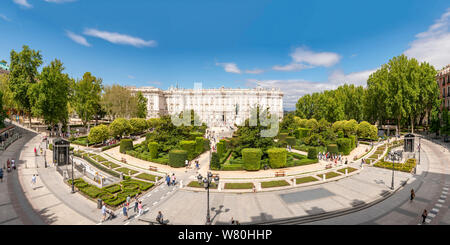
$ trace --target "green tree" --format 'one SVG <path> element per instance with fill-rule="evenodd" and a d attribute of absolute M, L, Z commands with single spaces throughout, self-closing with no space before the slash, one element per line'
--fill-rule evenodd
<path fill-rule="evenodd" d="M 136 96 L 137 96 L 137 117 L 142 118 L 146 118 L 147 116 L 147 102 L 148 102 L 147 98 L 143 96 L 142 92 L 139 91 Z"/>
<path fill-rule="evenodd" d="M 123 118 L 116 118 L 109 126 L 109 131 L 111 136 L 116 137 L 122 138 L 122 136 L 130 134 L 132 130 L 132 127 L 130 123 L 127 119 Z"/>
<path fill-rule="evenodd" d="M 55 125 L 64 123 L 68 121 L 68 106 L 70 83 L 70 79 L 68 75 L 63 72 L 64 68 L 62 62 L 56 59 L 44 68 L 39 76 L 39 82 L 32 85 L 30 88 L 29 92 L 32 104 L 32 112 L 35 116 L 43 118 L 45 123 L 51 126 L 52 132 Z"/>
<path fill-rule="evenodd" d="M 16 51 L 12 50 L 10 54 L 10 58 L 11 62 L 10 66 L 9 83 L 9 87 L 12 92 L 12 96 L 14 100 L 20 109 L 24 111 L 29 117 L 29 123 L 31 127 L 31 119 L 32 107 L 30 95 L 29 91 L 32 84 L 36 83 L 38 75 L 38 68 L 42 63 L 42 56 L 39 51 L 32 50 L 28 46 L 24 45 L 22 51 L 18 53 Z"/>
<path fill-rule="evenodd" d="M 132 92 L 128 88 L 115 84 L 114 85 L 105 87 L 104 92 L 102 96 L 101 102 L 105 109 L 107 114 L 114 120 L 118 117 L 128 118 L 137 117 L 138 111 L 138 100 L 137 96 L 133 96 Z"/>
<path fill-rule="evenodd" d="M 5 127 L 4 122 L 5 117 L 6 119 L 6 113 L 3 106 L 3 93 L 0 89 L 0 128 L 1 128 Z"/>
<path fill-rule="evenodd" d="M 108 126 L 102 124 L 91 128 L 91 129 L 88 136 L 88 139 L 90 143 L 98 143 L 103 142 L 109 138 L 109 131 Z"/>
<path fill-rule="evenodd" d="M 90 72 L 86 72 L 81 80 L 77 81 L 74 85 L 74 92 L 72 98 L 72 103 L 75 110 L 78 115 L 82 121 L 84 126 L 90 128 L 89 121 L 92 120 L 98 111 L 98 105 L 100 102 L 102 87 L 102 79 L 94 77 Z"/>
<path fill-rule="evenodd" d="M 132 133 L 134 134 L 144 132 L 148 127 L 148 125 L 145 119 L 143 118 L 131 118 L 129 121 L 132 129 L 131 132 Z"/>

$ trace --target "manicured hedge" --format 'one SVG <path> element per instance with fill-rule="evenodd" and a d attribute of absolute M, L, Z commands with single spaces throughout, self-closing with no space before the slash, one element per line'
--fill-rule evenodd
<path fill-rule="evenodd" d="M 356 136 L 354 135 L 350 135 L 349 138 L 351 140 L 352 144 L 352 149 L 356 148 L 357 146 L 358 140 Z"/>
<path fill-rule="evenodd" d="M 288 136 L 288 133 L 279 133 L 278 137 L 280 141 L 285 141 Z"/>
<path fill-rule="evenodd" d="M 179 167 L 185 167 L 185 160 L 189 159 L 188 158 L 188 152 L 184 150 L 173 150 L 169 152 L 169 166 L 178 168 Z"/>
<path fill-rule="evenodd" d="M 338 146 L 335 144 L 329 144 L 327 147 L 327 152 L 334 153 L 339 153 Z"/>
<path fill-rule="evenodd" d="M 199 137 L 203 138 L 203 133 L 199 132 L 191 132 L 190 135 L 190 140 L 197 140 L 195 139 Z"/>
<path fill-rule="evenodd" d="M 287 150 L 284 148 L 271 148 L 267 150 L 267 153 L 269 157 L 269 163 L 270 167 L 274 169 L 277 168 L 282 168 L 286 166 L 287 158 Z"/>
<path fill-rule="evenodd" d="M 188 155 L 188 159 L 193 159 L 196 155 L 196 142 L 194 141 L 180 141 L 180 145 L 181 149 L 186 151 Z"/>
<path fill-rule="evenodd" d="M 318 151 L 316 147 L 310 147 L 308 150 L 308 159 L 317 159 L 317 157 Z"/>
<path fill-rule="evenodd" d="M 215 152 L 213 152 L 211 158 L 211 163 L 210 168 L 213 170 L 219 170 L 221 166 L 220 167 L 220 162 L 218 154 Z"/>
<path fill-rule="evenodd" d="M 263 154 L 262 150 L 258 148 L 246 148 L 241 151 L 242 155 L 242 159 L 244 164 L 244 169 L 247 170 L 259 170 L 260 168 L 260 161 Z"/>
<path fill-rule="evenodd" d="M 196 138 L 195 139 L 195 150 L 196 154 L 199 154 L 203 152 L 204 148 L 204 138 L 202 137 L 198 137 Z"/>
<path fill-rule="evenodd" d="M 244 170 L 244 165 L 242 164 L 222 164 L 220 170 L 225 171 L 229 171 Z"/>
<path fill-rule="evenodd" d="M 309 165 L 311 164 L 318 163 L 318 159 L 317 158 L 315 159 L 309 159 L 305 158 L 307 159 L 295 160 L 293 161 L 293 165 L 296 166 L 300 166 Z"/>
<path fill-rule="evenodd" d="M 296 145 L 296 138 L 292 136 L 288 136 L 287 138 L 286 136 L 286 141 L 288 145 L 292 146 Z"/>
<path fill-rule="evenodd" d="M 218 152 L 219 157 L 223 157 L 222 156 L 225 152 L 225 143 L 223 142 L 219 142 L 216 144 L 217 150 L 217 154 Z"/>
<path fill-rule="evenodd" d="M 125 153 L 126 151 L 133 150 L 133 143 L 131 139 L 122 139 L 120 143 L 120 153 Z"/>
<path fill-rule="evenodd" d="M 349 155 L 352 149 L 352 140 L 349 138 L 340 138 L 336 140 L 337 142 L 339 152 L 343 152 L 344 155 Z"/>
<path fill-rule="evenodd" d="M 120 145 L 120 143 L 115 143 L 117 144 L 114 144 L 102 147 L 101 150 L 101 151 L 105 151 Z"/>
<path fill-rule="evenodd" d="M 148 145 L 148 149 L 150 156 L 152 159 L 156 159 L 158 156 L 158 143 L 156 142 L 149 142 Z"/>
<path fill-rule="evenodd" d="M 117 184 L 113 184 L 105 187 L 102 188 L 106 191 L 110 193 L 115 193 L 121 191 L 121 186 Z"/>
<path fill-rule="evenodd" d="M 294 132 L 294 136 L 298 139 L 300 139 L 304 138 L 308 136 L 310 132 L 310 129 L 304 128 L 297 128 Z"/>
<path fill-rule="evenodd" d="M 204 151 L 210 150 L 210 141 L 208 139 L 204 138 L 203 137 L 204 143 Z"/>

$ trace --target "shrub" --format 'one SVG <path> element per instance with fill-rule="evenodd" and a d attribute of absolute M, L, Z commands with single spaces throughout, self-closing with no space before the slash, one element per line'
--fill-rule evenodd
<path fill-rule="evenodd" d="M 352 140 L 349 138 L 339 138 L 338 140 L 337 138 L 337 143 L 339 152 L 343 152 L 344 155 L 349 155 L 352 149 Z"/>
<path fill-rule="evenodd" d="M 117 184 L 113 184 L 105 187 L 102 188 L 109 193 L 115 193 L 121 191 L 121 186 Z"/>
<path fill-rule="evenodd" d="M 200 137 L 203 138 L 203 133 L 199 132 L 190 132 L 190 140 L 197 140 L 195 139 Z"/>
<path fill-rule="evenodd" d="M 244 170 L 244 165 L 242 164 L 222 164 L 220 170 L 225 171 L 229 171 Z"/>
<path fill-rule="evenodd" d="M 121 118 L 116 118 L 108 127 L 109 131 L 111 136 L 116 137 L 118 136 L 121 137 L 124 135 L 128 135 L 131 132 L 132 128 L 131 124 L 130 123 L 127 119 Z"/>
<path fill-rule="evenodd" d="M 288 133 L 280 133 L 278 136 L 279 140 L 281 141 L 285 141 L 288 136 Z"/>
<path fill-rule="evenodd" d="M 308 154 L 307 158 L 310 159 L 317 159 L 317 157 L 318 151 L 316 147 L 310 147 L 308 150 Z"/>
<path fill-rule="evenodd" d="M 288 145 L 292 146 L 296 145 L 296 138 L 292 136 L 288 136 L 287 138 L 286 136 L 286 141 Z"/>
<path fill-rule="evenodd" d="M 210 141 L 208 139 L 204 138 L 203 137 L 204 143 L 204 151 L 210 150 Z"/>
<path fill-rule="evenodd" d="M 269 157 L 269 164 L 271 168 L 281 168 L 286 166 L 287 158 L 287 150 L 283 148 L 271 148 L 267 150 L 267 153 Z"/>
<path fill-rule="evenodd" d="M 259 170 L 260 168 L 260 161 L 263 154 L 262 150 L 258 148 L 246 148 L 241 151 L 242 155 L 242 159 L 244 164 L 244 169 L 247 170 Z"/>
<path fill-rule="evenodd" d="M 213 152 L 211 158 L 211 166 L 210 166 L 212 170 L 219 170 L 220 168 L 220 162 L 218 154 L 215 152 Z"/>
<path fill-rule="evenodd" d="M 216 146 L 217 148 L 217 152 L 219 156 L 219 157 L 223 157 L 222 156 L 225 152 L 225 147 L 224 142 L 218 142 Z"/>
<path fill-rule="evenodd" d="M 125 153 L 126 151 L 133 150 L 133 143 L 131 139 L 122 139 L 120 142 L 120 153 Z"/>
<path fill-rule="evenodd" d="M 92 198 L 95 198 L 102 193 L 102 190 L 100 188 L 90 185 L 84 188 L 81 188 L 80 191 L 85 194 Z"/>
<path fill-rule="evenodd" d="M 148 145 L 148 150 L 151 158 L 157 158 L 158 156 L 158 143 L 156 142 L 149 142 Z"/>
<path fill-rule="evenodd" d="M 189 159 L 188 158 L 188 154 L 187 151 L 183 150 L 173 150 L 169 152 L 169 166 L 174 167 L 184 167 L 185 165 L 185 160 Z"/>
<path fill-rule="evenodd" d="M 107 126 L 102 124 L 103 125 L 94 126 L 96 127 L 91 128 L 88 137 L 88 139 L 90 143 L 99 143 L 105 141 L 109 136 L 109 131 Z"/>
<path fill-rule="evenodd" d="M 186 151 L 188 154 L 188 159 L 192 159 L 194 158 L 196 154 L 195 155 L 196 142 L 194 141 L 188 141 L 182 140 L 184 141 L 180 141 L 180 145 L 181 149 Z"/>
<path fill-rule="evenodd" d="M 301 139 L 306 137 L 309 136 L 311 130 L 306 128 L 297 128 L 294 132 L 294 134 L 297 139 Z"/>
<path fill-rule="evenodd" d="M 114 144 L 102 147 L 101 150 L 101 151 L 105 151 L 109 149 L 113 148 L 121 144 L 119 143 L 115 143 L 117 144 Z"/>
<path fill-rule="evenodd" d="M 198 137 L 196 138 L 195 139 L 195 150 L 196 154 L 199 154 L 203 152 L 204 150 L 204 138 L 202 137 Z"/>
<path fill-rule="evenodd" d="M 337 153 L 339 152 L 338 147 L 336 144 L 329 144 L 327 147 L 327 151 L 331 153 Z"/>
<path fill-rule="evenodd" d="M 350 135 L 349 138 L 350 139 L 352 144 L 351 148 L 353 149 L 357 147 L 358 141 L 356 136 L 354 135 Z"/>

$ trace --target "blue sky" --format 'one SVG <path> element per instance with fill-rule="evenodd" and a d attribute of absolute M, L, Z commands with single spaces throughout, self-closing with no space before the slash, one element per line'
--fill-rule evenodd
<path fill-rule="evenodd" d="M 428 61 L 439 69 L 450 62 L 450 3 L 446 0 L 420 1 L 416 0 L 376 1 L 280 1 L 257 0 L 253 1 L 171 0 L 158 1 L 80 0 L 2 0 L 0 7 L 0 58 L 8 61 L 11 49 L 20 50 L 23 43 L 43 52 L 45 65 L 55 58 L 62 60 L 68 73 L 75 78 L 79 78 L 88 71 L 103 79 L 104 84 L 117 84 L 139 86 L 153 86 L 165 89 L 177 83 L 182 87 L 192 88 L 195 82 L 201 82 L 205 88 L 220 87 L 279 87 L 285 94 L 285 109 L 292 109 L 299 97 L 307 93 L 334 88 L 344 83 L 364 85 L 368 75 L 394 56 L 404 53 L 421 61 Z"/>

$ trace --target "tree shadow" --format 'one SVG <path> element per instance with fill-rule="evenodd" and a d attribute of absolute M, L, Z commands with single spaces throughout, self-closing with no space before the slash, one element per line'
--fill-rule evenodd
<path fill-rule="evenodd" d="M 50 213 L 50 210 L 47 208 L 45 208 L 41 210 L 36 213 L 42 218 L 45 223 L 50 225 L 54 223 L 58 220 L 56 215 L 54 214 L 56 213 Z"/>
<path fill-rule="evenodd" d="M 316 207 L 312 207 L 310 210 L 306 210 L 304 211 L 310 215 L 313 215 L 318 214 L 325 213 L 325 210 L 321 208 Z"/>
<path fill-rule="evenodd" d="M 211 222 L 213 222 L 216 217 L 221 213 L 225 213 L 230 211 L 230 209 L 229 208 L 223 209 L 225 207 L 222 205 L 221 204 L 217 210 L 214 206 L 213 208 L 212 206 L 211 211 L 215 212 L 215 215 L 212 217 Z"/>
<path fill-rule="evenodd" d="M 363 201 L 358 199 L 355 199 L 350 203 L 352 207 L 354 207 L 362 205 L 366 203 L 366 202 Z"/>
<path fill-rule="evenodd" d="M 263 212 L 258 216 L 253 216 L 249 218 L 251 218 L 251 222 L 257 222 L 268 221 L 273 220 L 273 216 Z"/>

